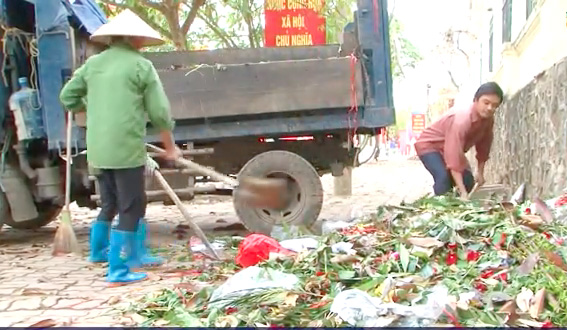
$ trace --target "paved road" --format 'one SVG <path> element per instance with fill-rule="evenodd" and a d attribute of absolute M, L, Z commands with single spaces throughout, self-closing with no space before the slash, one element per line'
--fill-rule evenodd
<path fill-rule="evenodd" d="M 104 280 L 105 268 L 101 265 L 89 264 L 84 257 L 71 256 L 65 257 L 51 257 L 53 235 L 56 227 L 55 223 L 34 232 L 23 232 L 4 227 L 0 233 L 0 326 L 29 326 L 39 321 L 52 320 L 55 325 L 90 326 L 133 325 L 137 320 L 122 316 L 117 310 L 141 295 L 174 285 L 182 280 L 169 271 L 177 267 L 183 267 L 183 262 L 168 258 L 168 264 L 161 268 L 150 272 L 150 280 L 124 287 L 108 288 Z M 365 165 L 353 171 L 353 195 L 347 198 L 332 196 L 333 179 L 329 176 L 322 177 L 325 193 L 325 203 L 320 218 L 333 221 L 346 220 L 351 216 L 371 212 L 380 204 L 397 204 L 403 200 L 411 201 L 429 192 L 432 182 L 430 176 L 417 161 L 399 160 L 388 160 Z M 203 229 L 221 234 L 245 234 L 233 211 L 229 197 L 199 197 L 187 205 L 191 213 Z M 148 209 L 152 246 L 182 253 L 189 237 L 185 235 L 178 236 L 171 233 L 177 225 L 183 223 L 182 217 L 174 206 L 150 205 Z M 79 240 L 84 248 L 86 257 L 89 224 L 98 212 L 77 208 L 73 213 L 75 229 Z"/>

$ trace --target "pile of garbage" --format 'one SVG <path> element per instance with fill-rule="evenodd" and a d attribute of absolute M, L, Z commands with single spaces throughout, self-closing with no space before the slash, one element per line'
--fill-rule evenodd
<path fill-rule="evenodd" d="M 323 236 L 301 235 L 300 231 L 295 231 L 296 238 L 279 240 L 253 233 L 239 242 L 227 241 L 223 249 L 233 251 L 230 260 L 208 263 L 207 268 L 186 276 L 180 286 L 151 294 L 133 306 L 130 311 L 145 317 L 144 326 L 181 326 L 186 327 L 243 326 L 322 327 L 351 326 L 377 327 L 388 326 L 493 326 L 556 327 L 567 326 L 567 291 L 563 288 L 567 280 L 566 247 L 567 225 L 556 218 L 562 206 L 561 198 L 552 201 L 531 203 L 500 202 L 489 200 L 464 202 L 452 197 L 427 197 L 408 205 L 380 207 L 375 215 Z"/>

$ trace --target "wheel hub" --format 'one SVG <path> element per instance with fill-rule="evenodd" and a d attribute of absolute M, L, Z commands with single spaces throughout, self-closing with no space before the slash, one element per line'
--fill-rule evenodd
<path fill-rule="evenodd" d="M 284 197 L 285 202 L 283 207 L 275 209 L 271 208 L 259 208 L 254 211 L 260 219 L 265 222 L 273 225 L 287 223 L 291 222 L 298 213 L 302 212 L 305 203 L 300 186 L 296 180 L 287 173 L 275 172 L 277 173 L 271 173 L 266 177 L 271 178 L 287 179 L 288 183 L 287 195 Z"/>

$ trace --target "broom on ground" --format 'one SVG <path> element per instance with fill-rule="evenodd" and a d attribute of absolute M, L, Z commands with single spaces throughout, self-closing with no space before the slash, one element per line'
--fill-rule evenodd
<path fill-rule="evenodd" d="M 65 199 L 65 205 L 60 215 L 60 223 L 57 229 L 54 240 L 53 251 L 54 256 L 73 253 L 81 254 L 81 249 L 72 226 L 72 221 L 70 209 L 71 179 L 71 160 L 72 162 L 71 151 L 72 114 L 69 110 L 67 117 L 66 148 Z M 70 29 L 73 69 L 75 69 L 76 59 L 76 55 L 74 31 L 71 27 Z"/>

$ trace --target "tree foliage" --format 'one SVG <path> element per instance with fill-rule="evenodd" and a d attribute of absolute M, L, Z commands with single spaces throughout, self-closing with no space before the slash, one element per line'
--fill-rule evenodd
<path fill-rule="evenodd" d="M 186 50 L 190 48 L 187 36 L 191 27 L 195 20 L 200 9 L 204 4 L 206 0 L 98 0 L 103 6 L 107 12 L 110 11 L 115 14 L 126 8 L 131 10 L 135 13 L 149 25 L 156 30 L 165 38 L 172 43 L 176 50 Z"/>
<path fill-rule="evenodd" d="M 405 77 L 405 70 L 409 68 L 414 68 L 422 59 L 422 57 L 417 49 L 408 39 L 404 37 L 402 27 L 399 21 L 393 16 L 392 16 L 389 23 L 390 37 L 391 60 L 392 68 L 392 73 L 394 77 Z"/>

